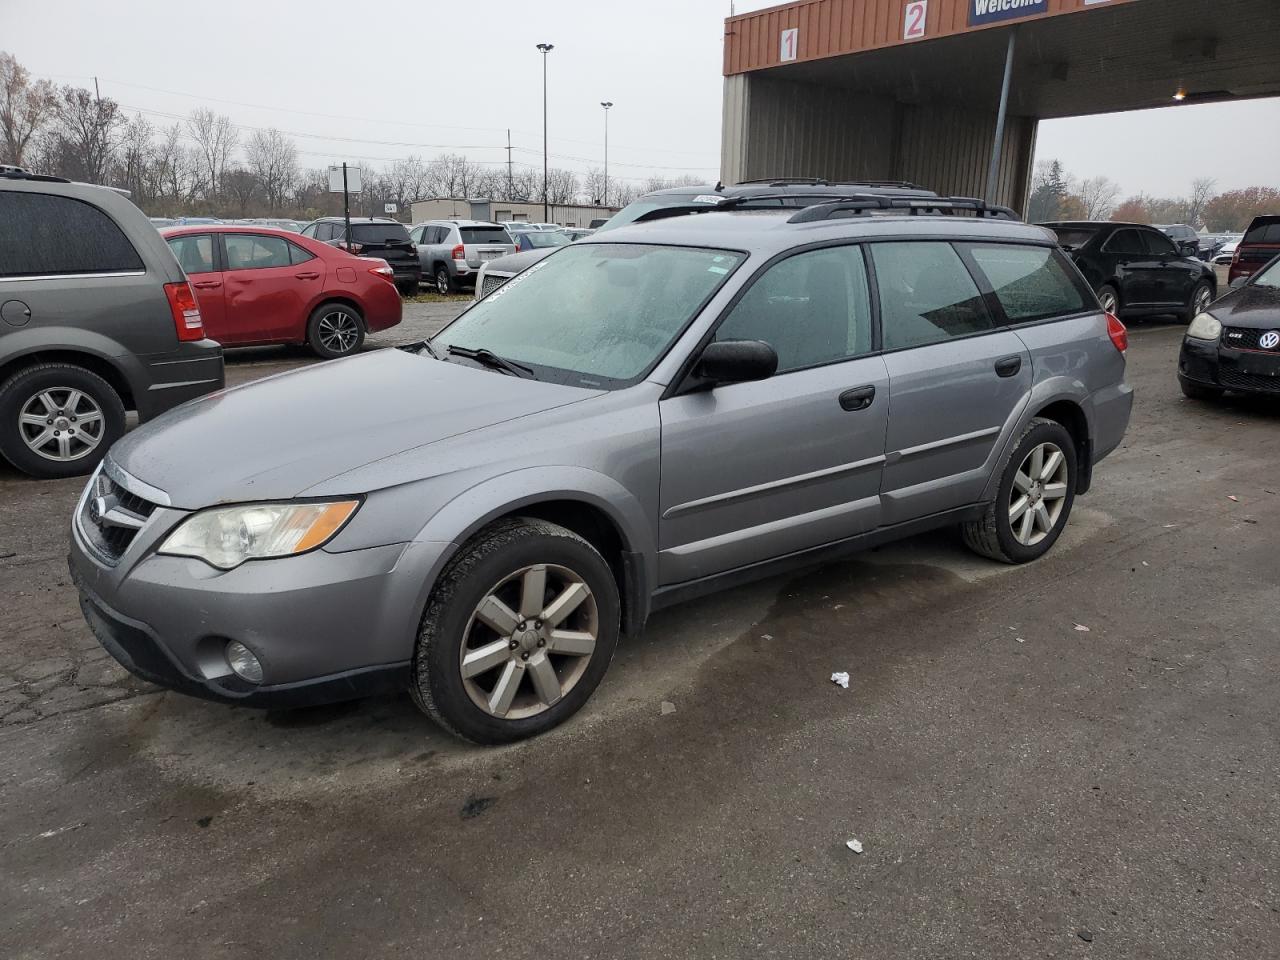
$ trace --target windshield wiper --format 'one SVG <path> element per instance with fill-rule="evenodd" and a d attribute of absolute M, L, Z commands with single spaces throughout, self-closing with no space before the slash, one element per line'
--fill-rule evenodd
<path fill-rule="evenodd" d="M 447 348 L 448 355 L 455 355 L 474 360 L 493 369 L 501 370 L 515 376 L 534 379 L 534 371 L 529 367 L 502 357 L 485 348 L 466 348 L 452 345 Z"/>

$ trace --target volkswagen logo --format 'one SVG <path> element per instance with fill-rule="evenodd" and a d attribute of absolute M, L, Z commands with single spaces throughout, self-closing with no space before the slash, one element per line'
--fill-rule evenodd
<path fill-rule="evenodd" d="M 1264 349 L 1270 350 L 1280 346 L 1280 331 L 1273 330 L 1262 334 L 1259 340 L 1259 346 Z"/>

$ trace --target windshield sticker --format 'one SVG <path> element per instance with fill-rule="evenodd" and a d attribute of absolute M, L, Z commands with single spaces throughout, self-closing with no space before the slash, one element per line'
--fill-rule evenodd
<path fill-rule="evenodd" d="M 723 275 L 729 272 L 727 268 L 712 265 L 707 268 L 707 272 L 710 272 L 714 274 Z"/>
<path fill-rule="evenodd" d="M 720 196 L 714 195 L 699 195 L 692 198 L 691 203 L 698 204 L 719 204 L 722 199 Z"/>

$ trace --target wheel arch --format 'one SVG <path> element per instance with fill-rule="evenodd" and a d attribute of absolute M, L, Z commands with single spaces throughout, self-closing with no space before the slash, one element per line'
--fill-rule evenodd
<path fill-rule="evenodd" d="M 27 368 L 46 363 L 63 363 L 80 367 L 97 375 L 107 382 L 118 395 L 126 409 L 137 410 L 133 391 L 126 373 L 102 355 L 72 348 L 54 347 L 43 349 L 36 349 L 5 358 L 0 364 L 0 383 Z"/>
<path fill-rule="evenodd" d="M 1092 475 L 1092 444 L 1089 418 L 1083 408 L 1074 398 L 1061 398 L 1037 407 L 1031 418 L 1048 419 L 1059 423 L 1070 433 L 1076 446 L 1077 472 L 1076 494 L 1086 493 L 1091 485 Z"/>

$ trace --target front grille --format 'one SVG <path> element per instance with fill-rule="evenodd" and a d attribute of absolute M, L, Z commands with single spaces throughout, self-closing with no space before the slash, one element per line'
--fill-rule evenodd
<path fill-rule="evenodd" d="M 111 565 L 116 564 L 155 510 L 155 504 L 131 492 L 109 477 L 104 470 L 99 470 L 85 499 L 79 519 L 81 532 L 100 559 Z"/>
<path fill-rule="evenodd" d="M 481 288 L 480 297 L 484 298 L 504 284 L 509 278 L 505 276 L 486 273 Z"/>
<path fill-rule="evenodd" d="M 1224 388 L 1276 393 L 1280 393 L 1280 376 L 1269 376 L 1243 373 L 1235 369 L 1223 366 L 1219 372 L 1219 382 Z"/>
<path fill-rule="evenodd" d="M 1225 346 L 1235 349 L 1260 350 L 1280 355 L 1280 344 L 1271 348 L 1263 348 L 1259 342 L 1262 336 L 1276 328 L 1260 329 L 1225 327 L 1223 331 L 1222 342 Z"/>

